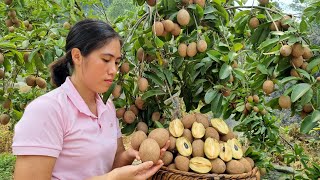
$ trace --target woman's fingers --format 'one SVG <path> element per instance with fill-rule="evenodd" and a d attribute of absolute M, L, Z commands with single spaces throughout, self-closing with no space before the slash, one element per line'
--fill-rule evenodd
<path fill-rule="evenodd" d="M 163 165 L 163 163 L 160 159 L 157 164 L 156 164 L 150 168 L 144 171 L 140 172 L 141 173 L 137 176 L 141 176 L 137 179 L 146 179 L 150 177 L 156 173 Z"/>
<path fill-rule="evenodd" d="M 160 159 L 162 159 L 166 150 L 167 150 L 170 145 L 170 140 L 168 140 L 165 145 L 160 151 Z"/>

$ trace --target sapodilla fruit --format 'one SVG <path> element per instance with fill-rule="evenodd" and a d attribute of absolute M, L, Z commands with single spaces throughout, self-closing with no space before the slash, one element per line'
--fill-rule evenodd
<path fill-rule="evenodd" d="M 286 20 L 291 19 L 291 17 L 287 15 L 286 15 L 282 17 L 280 21 L 281 25 L 281 26 L 284 30 L 288 30 L 289 26 L 290 27 L 287 23 L 286 25 Z"/>
<path fill-rule="evenodd" d="M 240 162 L 236 160 L 231 160 L 230 162 L 226 163 L 226 172 L 230 174 L 240 174 L 245 172 L 245 168 L 243 164 Z"/>
<path fill-rule="evenodd" d="M 112 92 L 112 94 L 114 98 L 119 98 L 121 94 L 122 87 L 120 85 L 116 85 Z"/>
<path fill-rule="evenodd" d="M 269 3 L 269 0 L 258 0 L 260 4 L 261 5 L 265 6 L 266 5 Z"/>
<path fill-rule="evenodd" d="M 171 135 L 178 138 L 178 137 L 182 136 L 182 135 L 184 131 L 184 126 L 182 122 L 180 121 L 182 120 L 176 119 L 174 120 L 172 120 L 169 124 L 169 131 Z"/>
<path fill-rule="evenodd" d="M 120 108 L 116 110 L 116 116 L 118 119 L 123 118 L 124 114 L 126 110 L 125 108 Z"/>
<path fill-rule="evenodd" d="M 8 20 L 5 20 L 6 27 L 9 27 L 14 25 L 11 19 L 6 19 Z"/>
<path fill-rule="evenodd" d="M 279 97 L 279 106 L 283 109 L 287 109 L 291 108 L 291 100 L 289 96 L 283 95 Z"/>
<path fill-rule="evenodd" d="M 151 116 L 152 121 L 159 121 L 160 119 L 160 115 L 161 117 L 160 112 L 153 112 L 152 114 L 152 118 Z"/>
<path fill-rule="evenodd" d="M 190 129 L 184 129 L 184 131 L 182 135 L 182 137 L 186 137 L 190 142 L 191 143 L 192 143 L 194 139 L 193 138 L 192 133 Z"/>
<path fill-rule="evenodd" d="M 313 111 L 313 109 L 312 104 L 308 103 L 310 104 L 305 104 L 303 107 L 303 111 L 307 113 L 309 113 Z"/>
<path fill-rule="evenodd" d="M 287 57 L 291 55 L 292 51 L 292 47 L 288 45 L 283 45 L 280 49 L 280 54 L 285 57 Z"/>
<path fill-rule="evenodd" d="M 3 79 L 5 77 L 5 73 L 3 69 L 0 69 L 0 79 Z"/>
<path fill-rule="evenodd" d="M 193 1 L 195 0 L 183 0 L 181 1 L 182 5 L 186 5 L 193 4 Z"/>
<path fill-rule="evenodd" d="M 180 43 L 178 47 L 178 52 L 181 57 L 186 57 L 187 55 L 187 45 L 184 43 Z"/>
<path fill-rule="evenodd" d="M 260 100 L 258 95 L 254 95 L 253 98 L 253 99 L 255 103 L 259 103 L 259 99 Z"/>
<path fill-rule="evenodd" d="M 148 138 L 142 142 L 139 148 L 139 155 L 140 157 L 142 162 L 151 161 L 155 164 L 157 163 L 160 157 L 160 148 L 157 142 L 153 139 Z"/>
<path fill-rule="evenodd" d="M 175 36 L 179 36 L 181 32 L 181 30 L 180 26 L 176 23 L 174 23 L 174 28 L 171 32 L 171 34 Z"/>
<path fill-rule="evenodd" d="M 301 56 L 297 57 L 293 57 L 291 60 L 292 67 L 293 66 L 296 68 L 298 68 L 302 66 L 303 62 L 303 57 Z"/>
<path fill-rule="evenodd" d="M 137 116 L 139 112 L 139 109 L 135 106 L 137 105 L 133 104 L 131 106 L 130 104 L 129 110 L 130 110 Z"/>
<path fill-rule="evenodd" d="M 140 79 L 139 77 L 138 84 L 138 88 L 141 92 L 145 92 L 148 88 L 148 80 L 145 78 L 141 77 Z"/>
<path fill-rule="evenodd" d="M 301 77 L 300 74 L 295 70 L 297 69 L 292 68 L 290 72 L 290 75 L 296 77 Z"/>
<path fill-rule="evenodd" d="M 30 53 L 31 52 L 26 52 L 23 54 L 23 58 L 25 62 L 28 62 L 29 57 Z"/>
<path fill-rule="evenodd" d="M 274 83 L 270 80 L 266 80 L 263 84 L 263 90 L 266 94 L 267 95 L 271 94 L 274 90 Z"/>
<path fill-rule="evenodd" d="M 164 27 L 162 23 L 158 21 L 154 23 L 152 27 L 152 30 L 155 35 L 160 36 L 162 35 L 164 31 Z"/>
<path fill-rule="evenodd" d="M 199 113 L 195 113 L 196 121 L 197 122 L 203 124 L 204 128 L 208 128 L 210 125 L 209 120 L 208 122 L 208 117 L 206 115 Z"/>
<path fill-rule="evenodd" d="M 42 89 L 46 88 L 47 84 L 45 80 L 43 78 L 39 77 L 36 78 L 36 83 L 38 87 Z"/>
<path fill-rule="evenodd" d="M 307 71 L 308 62 L 303 62 L 302 66 L 301 67 L 302 69 Z"/>
<path fill-rule="evenodd" d="M 253 29 L 256 29 L 260 24 L 259 19 L 255 17 L 252 17 L 249 21 L 249 27 Z"/>
<path fill-rule="evenodd" d="M 173 154 L 169 151 L 165 151 L 164 155 L 163 156 L 162 160 L 165 166 L 167 166 L 172 163 L 173 159 Z"/>
<path fill-rule="evenodd" d="M 211 163 L 208 159 L 201 157 L 194 157 L 190 159 L 189 165 L 190 169 L 191 169 L 196 172 L 199 173 L 204 174 L 210 172 L 212 168 L 212 164 Z"/>
<path fill-rule="evenodd" d="M 135 104 L 138 109 L 143 110 L 144 108 L 144 100 L 142 100 L 142 97 L 137 97 L 135 101 Z"/>
<path fill-rule="evenodd" d="M 187 48 L 187 55 L 190 57 L 194 57 L 197 53 L 197 44 L 194 42 L 193 42 L 189 44 Z"/>
<path fill-rule="evenodd" d="M 308 47 L 304 47 L 304 51 L 303 58 L 307 60 L 308 60 L 313 57 L 313 54 L 310 48 Z"/>
<path fill-rule="evenodd" d="M 124 121 L 128 124 L 129 124 L 133 123 L 136 118 L 136 116 L 133 112 L 129 110 L 130 111 L 126 111 L 124 114 Z"/>
<path fill-rule="evenodd" d="M 7 5 L 11 5 L 13 0 L 4 0 L 4 3 Z"/>
<path fill-rule="evenodd" d="M 146 57 L 146 56 L 142 47 L 140 47 L 137 51 L 137 58 L 141 63 Z"/>
<path fill-rule="evenodd" d="M 220 140 L 220 136 L 218 132 L 212 127 L 207 127 L 206 130 L 205 135 L 205 139 L 209 138 L 210 137 L 219 141 Z"/>
<path fill-rule="evenodd" d="M 3 108 L 6 109 L 10 109 L 12 103 L 10 99 L 6 99 L 3 104 Z"/>
<path fill-rule="evenodd" d="M 217 118 L 213 118 L 212 120 L 211 118 L 211 123 L 213 128 L 214 128 L 222 135 L 228 134 L 229 130 L 228 126 L 223 119 Z"/>
<path fill-rule="evenodd" d="M 245 171 L 245 173 L 250 172 L 252 170 L 250 162 L 246 159 L 245 158 L 241 158 L 240 160 L 239 158 L 239 162 L 243 164 Z"/>
<path fill-rule="evenodd" d="M 185 26 L 189 24 L 190 20 L 190 16 L 187 10 L 183 9 L 179 10 L 179 11 L 177 15 L 177 19 L 178 23 L 182 26 Z"/>
<path fill-rule="evenodd" d="M 274 21 L 276 22 L 271 22 L 270 26 L 270 30 L 273 31 L 275 31 L 280 30 L 281 24 L 279 21 Z"/>
<path fill-rule="evenodd" d="M 226 165 L 220 158 L 216 158 L 216 159 L 210 161 L 212 165 L 212 167 L 211 172 L 213 173 L 220 174 L 224 173 L 226 169 Z"/>
<path fill-rule="evenodd" d="M 28 86 L 35 87 L 36 85 L 36 77 L 32 75 L 31 75 L 27 76 L 27 78 L 25 80 L 25 81 Z"/>
<path fill-rule="evenodd" d="M 204 8 L 205 4 L 205 0 L 194 0 L 194 4 L 198 4 L 200 7 Z"/>
<path fill-rule="evenodd" d="M 133 133 L 131 139 L 131 145 L 134 150 L 139 150 L 139 148 L 142 142 L 146 139 L 147 139 L 147 135 L 142 131 L 137 131 Z"/>
<path fill-rule="evenodd" d="M 173 31 L 174 27 L 174 23 L 170 20 L 168 19 L 163 21 L 162 20 L 163 27 L 164 25 L 164 29 L 166 32 L 170 32 Z"/>
<path fill-rule="evenodd" d="M 179 155 L 175 158 L 174 162 L 175 160 L 175 165 L 178 170 L 188 172 L 189 170 L 189 162 L 190 160 L 186 157 Z"/>
<path fill-rule="evenodd" d="M 157 0 L 146 0 L 147 4 L 150 6 L 155 6 L 157 4 Z"/>
<path fill-rule="evenodd" d="M 12 26 L 8 28 L 9 32 L 13 33 L 15 30 L 16 29 Z"/>
<path fill-rule="evenodd" d="M 158 128 L 153 130 L 149 133 L 148 138 L 154 139 L 158 144 L 160 148 L 164 147 L 166 143 L 169 139 L 169 133 L 166 129 L 162 128 Z"/>
<path fill-rule="evenodd" d="M 127 74 L 130 70 L 130 66 L 128 62 L 124 62 L 121 66 L 120 68 L 120 72 L 123 74 Z"/>
<path fill-rule="evenodd" d="M 194 140 L 192 143 L 192 156 L 195 157 L 204 157 L 204 142 L 200 139 L 196 139 L 198 140 Z"/>
<path fill-rule="evenodd" d="M 138 130 L 136 131 L 143 131 L 146 135 L 148 132 L 148 127 L 146 123 L 144 122 L 139 122 L 137 125 L 136 129 Z"/>
<path fill-rule="evenodd" d="M 207 49 L 207 44 L 205 40 L 199 40 L 197 43 L 197 50 L 200 52 L 205 52 Z"/>
<path fill-rule="evenodd" d="M 4 60 L 4 56 L 1 52 L 0 54 L 0 64 L 3 64 Z"/>
<path fill-rule="evenodd" d="M 188 129 L 192 129 L 191 128 L 193 124 L 196 120 L 196 118 L 195 114 L 188 114 L 182 117 L 184 118 L 181 119 L 182 125 L 183 123 L 184 128 Z"/>
<path fill-rule="evenodd" d="M 303 55 L 304 53 L 304 46 L 303 48 L 301 43 L 296 43 L 292 45 L 292 56 L 297 57 L 299 57 Z"/>
<path fill-rule="evenodd" d="M 0 117 L 0 124 L 4 125 L 8 124 L 10 120 L 10 116 L 6 114 L 1 114 Z"/>

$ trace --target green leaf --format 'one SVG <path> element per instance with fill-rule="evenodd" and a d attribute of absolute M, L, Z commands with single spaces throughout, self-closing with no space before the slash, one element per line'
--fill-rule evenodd
<path fill-rule="evenodd" d="M 163 80 L 158 76 L 156 76 L 158 75 L 151 72 L 144 72 L 144 76 L 149 79 L 150 79 L 155 83 L 162 87 L 165 85 Z"/>
<path fill-rule="evenodd" d="M 213 50 L 209 50 L 208 52 L 207 50 L 207 55 L 213 60 L 217 62 L 220 62 L 221 53 L 219 51 Z"/>
<path fill-rule="evenodd" d="M 17 48 L 15 44 L 10 42 L 0 42 L 0 48 L 6 49 L 10 48 L 8 49 L 16 49 Z"/>
<path fill-rule="evenodd" d="M 287 82 L 300 80 L 301 78 L 290 76 L 288 77 L 286 77 L 281 80 L 280 79 L 280 84 L 286 84 Z"/>
<path fill-rule="evenodd" d="M 301 133 L 305 133 L 306 134 L 310 132 L 310 130 L 312 130 L 317 124 L 319 120 L 320 122 L 320 111 L 316 110 L 312 113 L 312 115 L 307 116 L 303 121 L 301 124 L 300 131 Z"/>
<path fill-rule="evenodd" d="M 222 93 L 218 93 L 215 97 L 213 101 L 211 103 L 211 110 L 214 116 L 215 117 L 217 118 L 221 116 L 223 107 L 222 105 L 223 97 L 221 94 Z"/>
<path fill-rule="evenodd" d="M 307 93 L 304 94 L 301 99 L 301 104 L 303 105 L 309 103 L 313 97 L 313 91 L 311 87 L 307 92 Z"/>
<path fill-rule="evenodd" d="M 215 90 L 211 88 L 211 89 L 208 90 L 205 95 L 204 100 L 205 98 L 205 103 L 210 104 L 213 99 L 214 99 L 217 94 L 217 90 L 216 92 Z"/>
<path fill-rule="evenodd" d="M 295 85 L 291 94 L 291 101 L 294 102 L 295 102 L 305 94 L 311 87 L 311 85 L 306 83 L 302 83 Z"/>
<path fill-rule="evenodd" d="M 145 100 L 148 98 L 153 96 L 166 94 L 166 92 L 163 92 L 165 91 L 158 89 L 154 89 L 156 90 L 150 90 L 146 92 L 142 95 L 142 99 Z"/>
<path fill-rule="evenodd" d="M 259 71 L 263 74 L 264 74 L 268 75 L 268 71 L 266 67 L 264 65 L 260 64 L 259 63 L 257 67 Z"/>
<path fill-rule="evenodd" d="M 155 124 L 157 128 L 164 128 L 162 124 L 158 121 L 154 121 Z"/>
<path fill-rule="evenodd" d="M 162 48 L 164 46 L 164 42 L 161 40 L 156 36 L 155 39 L 155 43 L 157 47 L 158 48 Z"/>
<path fill-rule="evenodd" d="M 242 49 L 243 48 L 243 44 L 241 43 L 237 43 L 233 45 L 233 50 L 237 52 L 238 51 Z"/>
<path fill-rule="evenodd" d="M 49 65 L 52 61 L 53 63 L 54 58 L 52 52 L 50 50 L 46 50 L 44 53 L 44 61 L 46 65 Z"/>
<path fill-rule="evenodd" d="M 110 96 L 116 85 L 116 84 L 114 81 L 111 86 L 110 87 L 109 89 L 108 87 L 107 93 L 106 91 L 103 95 L 103 101 L 106 105 L 106 103 Z"/>
<path fill-rule="evenodd" d="M 309 71 L 313 70 L 312 69 L 320 64 L 320 58 L 315 58 L 317 59 L 312 60 L 308 65 L 306 70 Z"/>
<path fill-rule="evenodd" d="M 275 45 L 279 42 L 279 38 L 277 36 L 276 38 L 270 39 L 268 39 L 262 43 L 261 42 L 260 46 L 257 48 L 261 50 L 265 48 L 266 48 L 266 47 L 274 44 Z"/>
<path fill-rule="evenodd" d="M 305 18 L 302 18 L 301 22 L 300 23 L 300 32 L 306 32 L 308 28 L 308 26 L 305 20 Z"/>
<path fill-rule="evenodd" d="M 225 63 L 226 64 L 223 64 L 219 72 L 219 78 L 221 79 L 225 79 L 230 76 L 232 71 L 232 67 L 229 65 Z"/>
<path fill-rule="evenodd" d="M 126 124 L 121 130 L 122 134 L 127 135 L 129 135 L 133 133 L 135 129 L 136 125 L 136 123 L 131 123 L 133 124 Z"/>
<path fill-rule="evenodd" d="M 194 19 L 196 22 L 197 20 L 198 19 L 202 19 L 204 15 L 204 11 L 202 7 L 197 4 L 196 6 L 196 10 L 197 19 Z"/>

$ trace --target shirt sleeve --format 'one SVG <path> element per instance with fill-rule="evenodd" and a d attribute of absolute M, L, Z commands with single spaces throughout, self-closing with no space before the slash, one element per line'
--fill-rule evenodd
<path fill-rule="evenodd" d="M 62 149 L 63 143 L 63 139 L 64 133 L 62 113 L 59 103 L 52 98 L 48 97 L 41 96 L 30 103 L 25 110 L 24 114 L 20 120 L 16 125 L 14 129 L 14 135 L 12 147 L 13 153 L 15 155 L 41 155 L 54 157 L 58 157 Z"/>

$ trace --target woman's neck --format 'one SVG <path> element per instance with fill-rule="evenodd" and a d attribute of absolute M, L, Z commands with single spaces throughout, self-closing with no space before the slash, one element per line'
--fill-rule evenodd
<path fill-rule="evenodd" d="M 76 89 L 79 93 L 80 95 L 88 106 L 96 103 L 96 93 L 87 88 L 76 75 L 72 75 L 70 79 Z"/>

